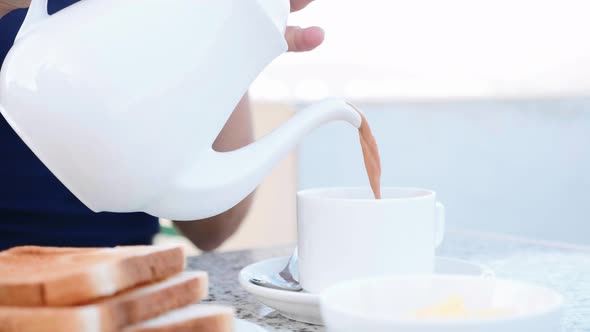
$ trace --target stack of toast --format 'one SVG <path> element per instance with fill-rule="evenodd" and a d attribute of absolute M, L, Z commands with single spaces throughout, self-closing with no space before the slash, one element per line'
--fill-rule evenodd
<path fill-rule="evenodd" d="M 224 306 L 197 304 L 208 294 L 208 277 L 206 271 L 183 272 L 185 265 L 184 255 L 180 247 L 170 246 L 134 246 L 110 248 L 64 248 L 27 246 L 13 248 L 0 253 L 0 332 L 57 332 L 62 331 L 79 332 L 158 332 L 179 331 L 224 332 L 233 330 L 234 317 L 233 308 Z"/>

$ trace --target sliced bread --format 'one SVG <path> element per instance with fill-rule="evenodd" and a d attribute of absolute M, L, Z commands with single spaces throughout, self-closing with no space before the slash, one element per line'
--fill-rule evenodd
<path fill-rule="evenodd" d="M 193 304 L 169 312 L 150 320 L 125 328 L 122 332 L 229 332 L 233 331 L 234 325 L 234 308 L 217 305 Z"/>
<path fill-rule="evenodd" d="M 111 248 L 66 248 L 26 246 L 13 248 L 0 253 L 0 305 L 15 306 L 64 306 L 88 303 L 99 298 L 109 296 L 121 291 L 138 285 L 163 279 L 180 272 L 184 269 L 184 256 L 181 248 L 177 246 L 130 246 Z"/>
<path fill-rule="evenodd" d="M 0 307 L 0 332 L 113 332 L 118 331 L 127 326 L 153 318 L 177 308 L 197 302 L 207 296 L 208 280 L 206 272 L 184 272 L 173 277 L 157 283 L 138 287 L 88 305 L 73 307 Z"/>

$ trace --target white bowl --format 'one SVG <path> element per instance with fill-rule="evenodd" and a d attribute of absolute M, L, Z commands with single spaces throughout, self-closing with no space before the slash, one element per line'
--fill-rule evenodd
<path fill-rule="evenodd" d="M 560 331 L 563 300 L 561 295 L 549 289 L 515 281 L 451 275 L 426 276 L 401 276 L 367 279 L 343 282 L 328 288 L 320 294 L 320 304 L 322 316 L 328 331 L 335 332 L 369 331 L 374 332 L 390 331 L 405 332 L 548 332 Z M 463 300 L 466 310 L 471 312 L 492 311 L 502 311 L 501 315 L 483 318 L 416 318 L 414 312 L 442 303 L 452 297 Z"/>

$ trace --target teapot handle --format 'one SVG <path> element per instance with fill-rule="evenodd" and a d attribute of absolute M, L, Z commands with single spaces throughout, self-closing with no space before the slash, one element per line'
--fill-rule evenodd
<path fill-rule="evenodd" d="M 24 21 L 15 39 L 17 41 L 22 37 L 28 32 L 32 30 L 36 25 L 49 16 L 47 9 L 48 0 L 32 0 L 26 16 Z"/>
<path fill-rule="evenodd" d="M 259 5 L 266 13 L 273 23 L 279 30 L 284 35 L 287 23 L 287 19 L 290 11 L 290 2 L 287 0 L 257 0 Z"/>

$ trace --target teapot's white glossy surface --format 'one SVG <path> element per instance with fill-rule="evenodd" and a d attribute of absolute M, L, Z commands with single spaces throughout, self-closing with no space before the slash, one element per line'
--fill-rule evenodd
<path fill-rule="evenodd" d="M 327 121 L 345 120 L 358 127 L 362 119 L 354 109 L 343 101 L 326 101 L 298 113 L 283 126 L 259 141 L 236 151 L 225 153 L 215 152 L 211 146 L 239 100 L 259 72 L 271 61 L 288 48 L 283 36 L 289 9 L 287 0 L 222 0 L 210 1 L 174 0 L 165 2 L 153 0 L 84 0 L 48 17 L 46 9 L 47 0 L 34 0 L 16 41 L 4 63 L 0 75 L 0 111 L 14 129 L 46 166 L 85 204 L 94 211 L 130 212 L 143 211 L 156 216 L 179 220 L 205 218 L 229 209 L 250 193 L 278 161 L 309 131 Z"/>

